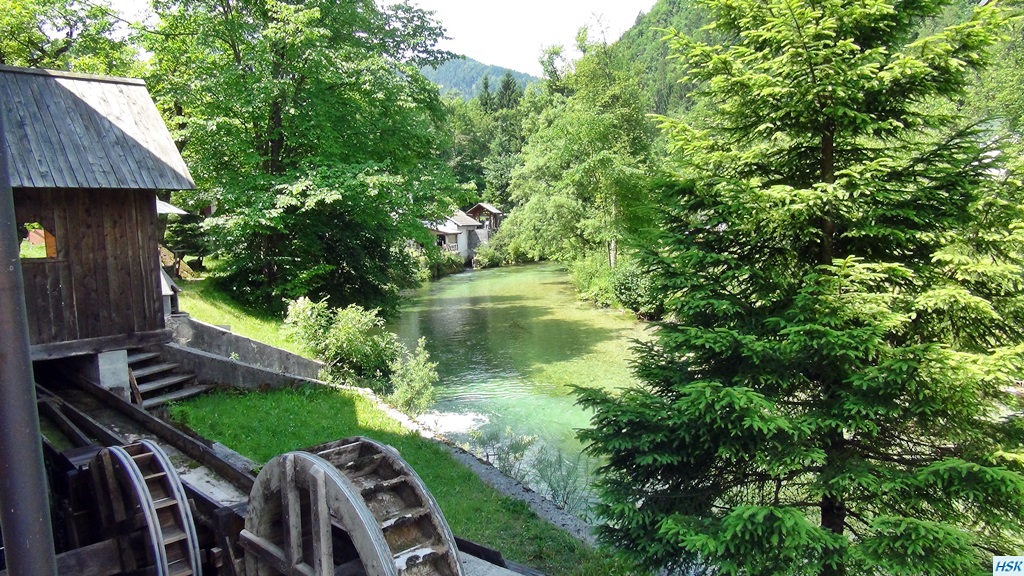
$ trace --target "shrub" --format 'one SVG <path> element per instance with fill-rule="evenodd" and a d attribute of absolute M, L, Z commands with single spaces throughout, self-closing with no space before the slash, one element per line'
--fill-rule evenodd
<path fill-rule="evenodd" d="M 537 478 L 538 489 L 559 508 L 586 519 L 590 512 L 593 496 L 588 486 L 592 477 L 591 461 L 582 453 L 578 453 L 573 457 L 568 457 L 559 450 L 545 447 L 539 451 L 533 461 L 534 472 Z"/>
<path fill-rule="evenodd" d="M 330 308 L 325 301 L 314 302 L 308 298 L 303 297 L 288 303 L 285 325 L 290 337 L 301 345 L 308 353 L 320 359 L 325 351 L 324 345 L 333 320 Z"/>
<path fill-rule="evenodd" d="M 286 323 L 299 343 L 327 365 L 323 377 L 330 382 L 342 382 L 355 378 L 363 379 L 368 386 L 378 392 L 388 392 L 388 379 L 404 348 L 395 334 L 384 331 L 384 322 L 376 309 L 366 310 L 357 305 L 336 309 L 330 308 L 325 301 L 313 302 L 304 297 L 289 303 Z"/>
<path fill-rule="evenodd" d="M 529 466 L 526 456 L 537 440 L 536 436 L 516 434 L 511 428 L 506 428 L 503 432 L 499 430 L 492 430 L 486 433 L 476 430 L 470 432 L 471 444 L 469 450 L 474 453 L 506 475 L 520 482 L 526 482 L 529 472 Z"/>
<path fill-rule="evenodd" d="M 442 251 L 441 258 L 434 273 L 434 277 L 438 278 L 446 275 L 464 271 L 466 263 L 464 257 L 460 254 L 456 252 Z"/>
<path fill-rule="evenodd" d="M 388 401 L 394 406 L 407 414 L 414 416 L 421 414 L 433 405 L 436 399 L 436 390 L 435 385 L 439 379 L 436 369 L 437 364 L 430 361 L 430 356 L 425 346 L 425 339 L 420 337 L 415 351 L 396 361 L 392 366 L 392 375 L 391 379 L 393 391 L 388 397 Z"/>
<path fill-rule="evenodd" d="M 489 244 L 482 244 L 477 249 L 473 261 L 473 266 L 476 270 L 501 266 L 503 258 L 497 249 Z"/>
<path fill-rule="evenodd" d="M 598 252 L 571 263 L 568 266 L 571 280 L 576 288 L 581 299 L 591 301 L 601 306 L 607 307 L 616 303 L 611 284 L 612 269 L 608 265 L 607 257 L 604 253 Z"/>
<path fill-rule="evenodd" d="M 457 252 L 444 251 L 435 246 L 431 246 L 423 249 L 418 258 L 419 269 L 416 275 L 421 282 L 440 278 L 444 276 L 462 271 L 465 267 L 465 259 Z"/>
<path fill-rule="evenodd" d="M 660 297 L 655 289 L 652 279 L 652 275 L 642 270 L 634 260 L 622 259 L 613 271 L 611 278 L 611 284 L 614 297 L 620 304 L 634 312 L 638 318 L 646 320 L 659 320 L 664 312 L 664 299 Z"/>

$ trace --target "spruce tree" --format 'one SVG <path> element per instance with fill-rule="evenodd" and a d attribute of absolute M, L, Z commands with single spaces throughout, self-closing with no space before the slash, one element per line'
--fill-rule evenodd
<path fill-rule="evenodd" d="M 512 76 L 511 71 L 506 71 L 501 80 L 498 91 L 495 98 L 495 105 L 497 109 L 510 110 L 517 107 L 522 96 L 522 94 L 514 77 Z"/>
<path fill-rule="evenodd" d="M 478 96 L 478 100 L 481 107 L 485 112 L 489 113 L 495 111 L 496 107 L 495 97 L 491 90 L 489 75 L 485 74 L 482 78 L 480 92 Z"/>
<path fill-rule="evenodd" d="M 917 39 L 921 22 L 941 13 L 945 2 L 930 0 L 706 0 L 718 31 L 733 44 L 709 47 L 675 35 L 671 43 L 700 90 L 702 117 L 664 121 L 678 163 L 663 187 L 660 223 L 647 244 L 643 260 L 666 300 L 666 317 L 649 343 L 638 345 L 637 373 L 645 384 L 617 395 L 581 389 L 581 404 L 595 410 L 591 427 L 580 435 L 606 463 L 598 485 L 603 539 L 652 567 L 686 568 L 702 574 L 801 575 L 989 574 L 993 555 L 1024 554 L 1024 437 L 1013 385 L 1021 377 L 1024 334 L 1021 194 L 987 136 L 957 117 L 955 104 L 996 38 L 1005 16 L 993 3 L 976 10 L 971 20 Z"/>

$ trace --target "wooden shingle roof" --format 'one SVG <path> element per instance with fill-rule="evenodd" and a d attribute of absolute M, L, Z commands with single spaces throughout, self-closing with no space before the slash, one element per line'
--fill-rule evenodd
<path fill-rule="evenodd" d="M 0 111 L 3 115 L 12 187 L 17 188 L 48 188 L 178 190 L 194 188 L 193 180 L 143 82 L 139 80 L 85 75 L 34 69 L 0 66 Z"/>

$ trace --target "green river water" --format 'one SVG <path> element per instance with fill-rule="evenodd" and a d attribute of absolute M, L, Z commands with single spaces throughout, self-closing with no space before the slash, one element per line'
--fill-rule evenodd
<path fill-rule="evenodd" d="M 440 379 L 439 401 L 422 419 L 457 441 L 468 442 L 474 430 L 482 434 L 512 432 L 537 438 L 537 446 L 554 447 L 570 458 L 583 449 L 574 431 L 589 424 L 589 414 L 576 405 L 569 386 L 576 385 L 615 389 L 635 382 L 630 369 L 632 339 L 644 337 L 644 326 L 622 311 L 600 309 L 578 300 L 564 268 L 553 263 L 466 272 L 428 284 L 410 297 L 391 327 L 411 349 L 420 337 L 425 337 L 432 359 L 437 362 Z"/>

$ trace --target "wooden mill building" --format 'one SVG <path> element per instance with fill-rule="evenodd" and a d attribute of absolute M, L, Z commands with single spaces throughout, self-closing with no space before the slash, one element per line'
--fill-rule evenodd
<path fill-rule="evenodd" d="M 194 182 L 146 88 L 141 80 L 92 76 L 23 68 L 0 67 L 0 102 L 17 221 L 21 237 L 41 238 L 46 250 L 22 261 L 32 357 L 34 361 L 101 353 L 168 341 L 161 299 L 156 201 L 158 191 L 192 189 Z"/>

